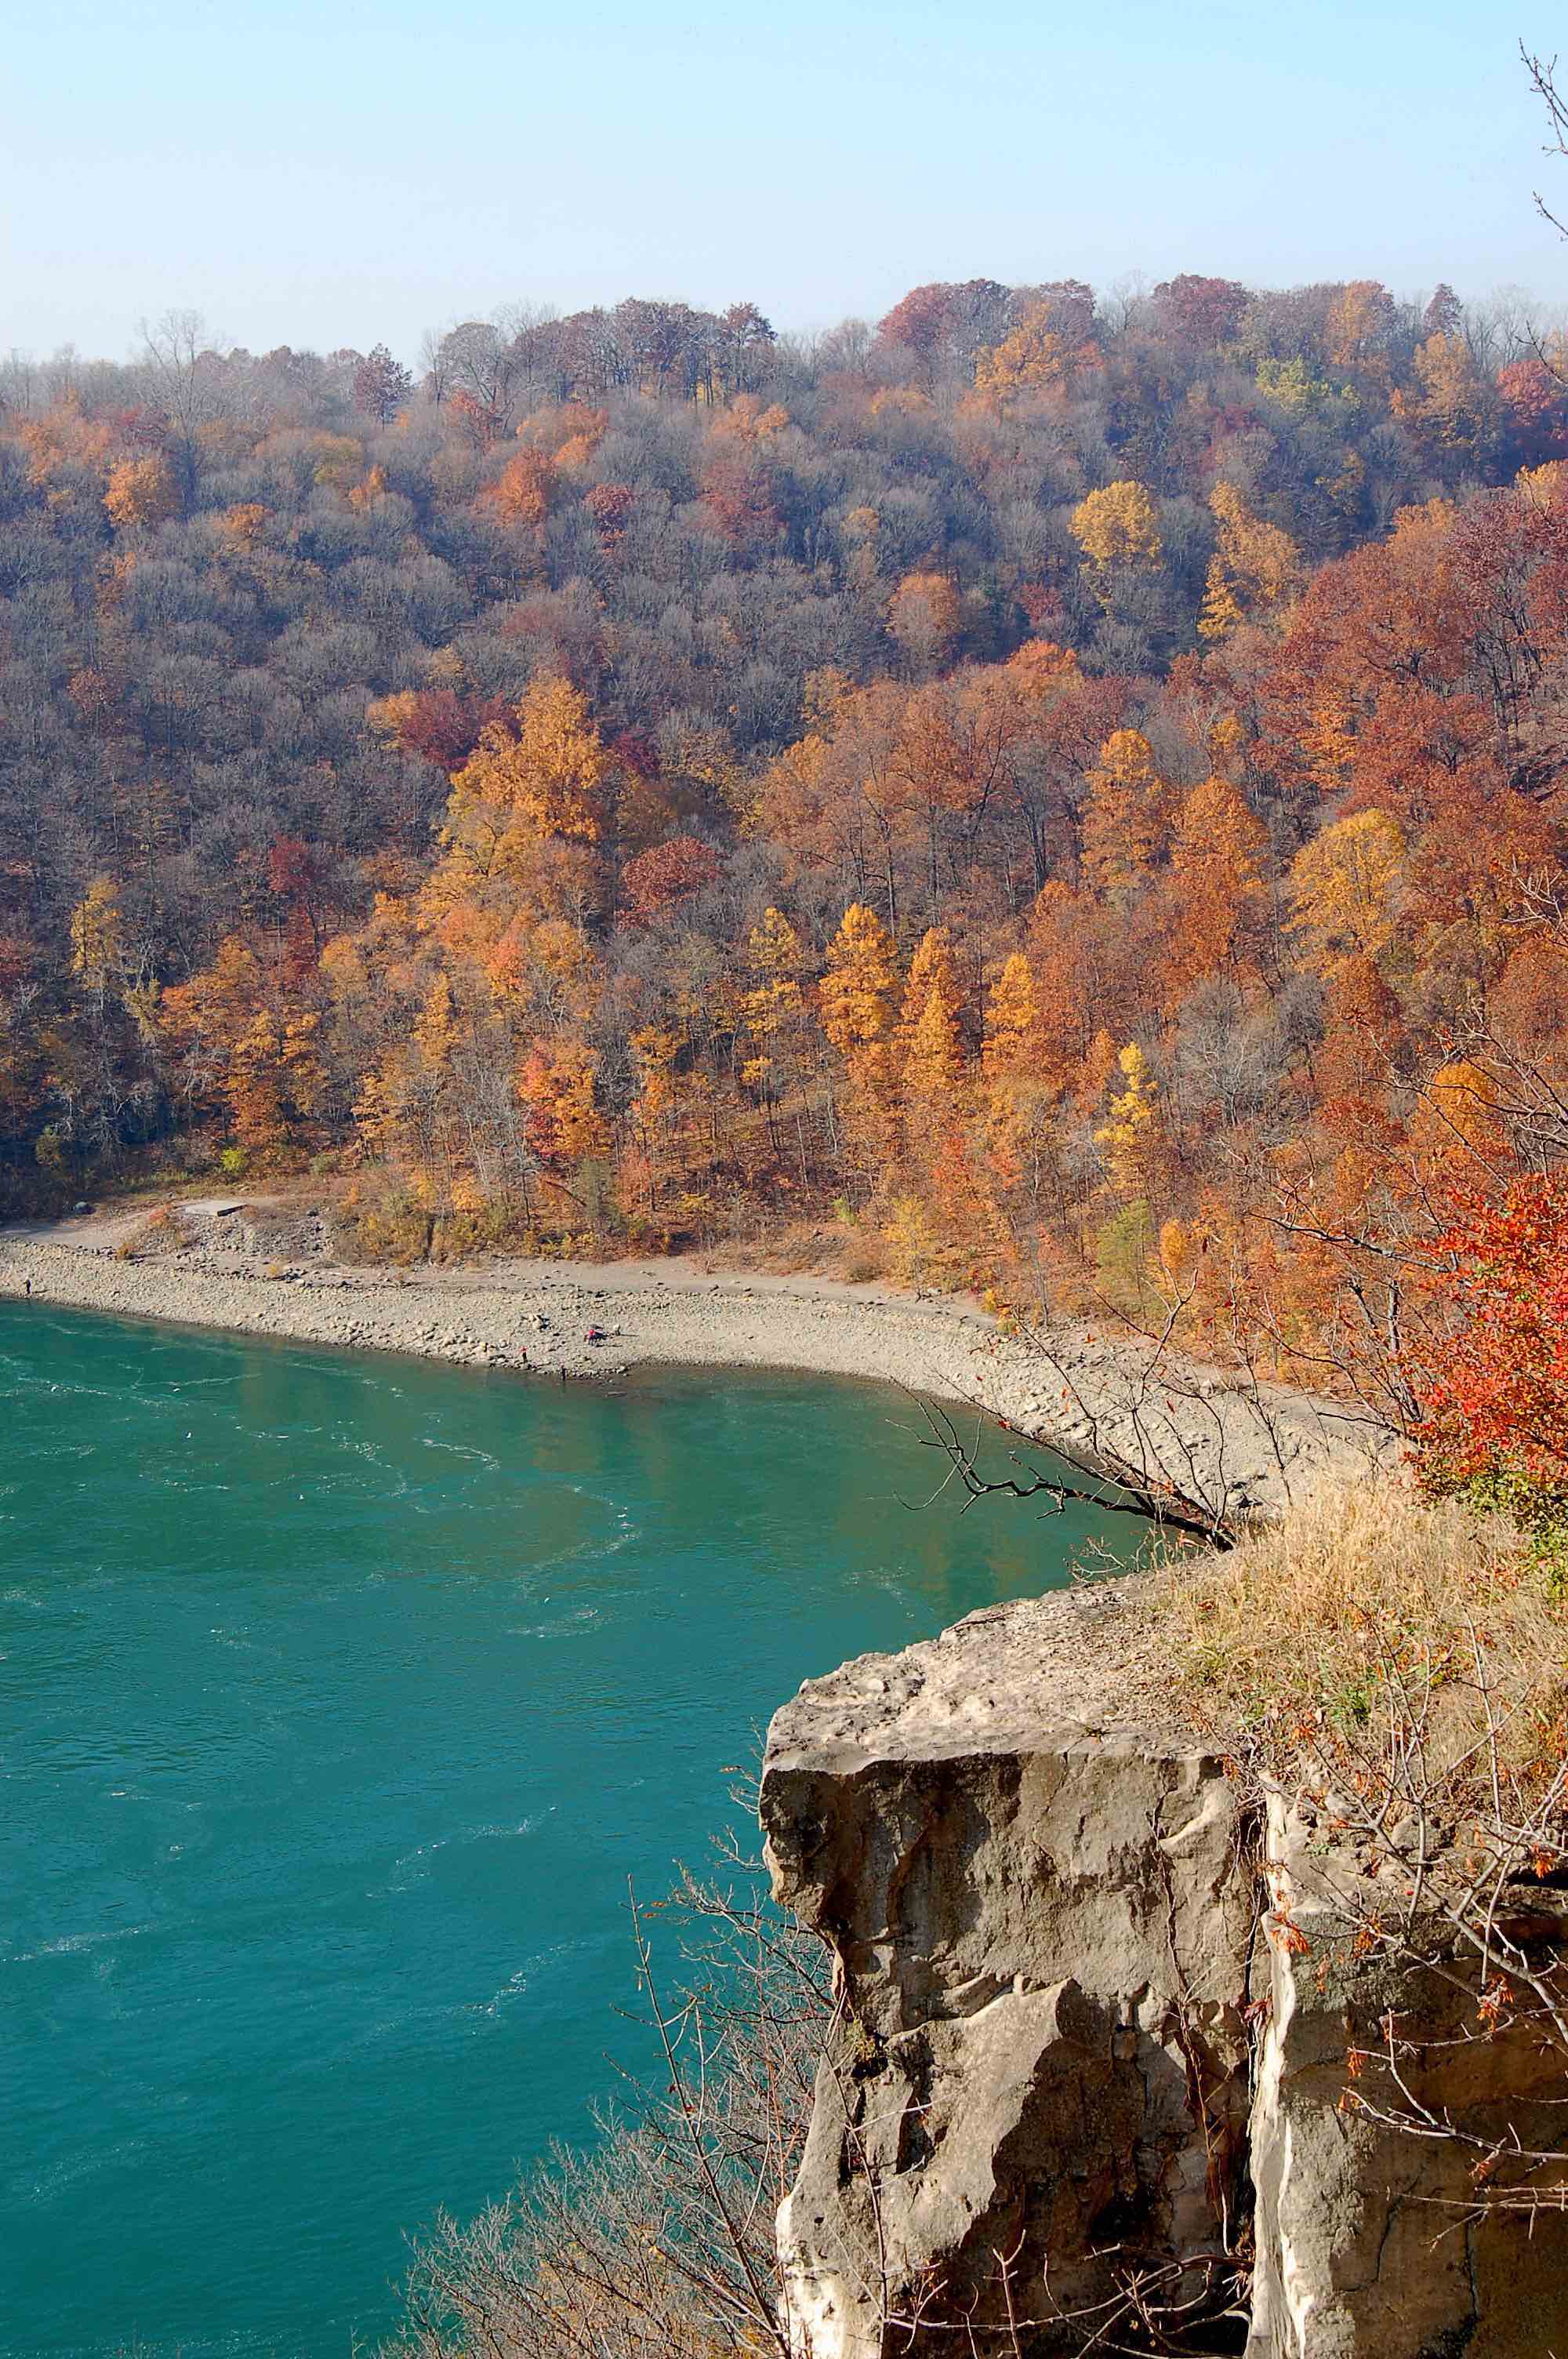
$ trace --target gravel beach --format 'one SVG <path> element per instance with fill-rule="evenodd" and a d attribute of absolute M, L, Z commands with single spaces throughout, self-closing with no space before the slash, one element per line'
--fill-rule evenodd
<path fill-rule="evenodd" d="M 1049 1347 L 1007 1335 L 974 1303 L 806 1277 L 719 1273 L 692 1259 L 573 1263 L 512 1260 L 469 1267 L 365 1268 L 328 1259 L 306 1218 L 280 1219 L 244 1201 L 216 1199 L 178 1207 L 185 1247 L 157 1255 L 124 1250 L 146 1229 L 146 1205 L 0 1232 L 0 1295 L 309 1343 L 446 1359 L 541 1380 L 611 1380 L 651 1364 L 787 1369 L 893 1383 L 914 1392 L 983 1408 L 1030 1438 L 1089 1450 L 1097 1440 L 1148 1462 L 1152 1448 L 1173 1477 L 1227 1482 L 1261 1509 L 1273 1508 L 1316 1473 L 1368 1468 L 1386 1452 L 1387 1440 L 1329 1404 L 1271 1389 L 1260 1401 L 1195 1370 L 1151 1383 L 1132 1354 L 1080 1326 L 1054 1331 Z"/>

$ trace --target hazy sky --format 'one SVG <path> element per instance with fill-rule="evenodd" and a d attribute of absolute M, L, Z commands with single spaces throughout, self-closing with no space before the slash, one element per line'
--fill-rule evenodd
<path fill-rule="evenodd" d="M 1009 282 L 1075 275 L 1100 284 L 1198 269 L 1271 286 L 1365 274 L 1410 293 L 1446 277 L 1466 295 L 1521 286 L 1552 309 L 1568 298 L 1568 252 L 1532 214 L 1537 185 L 1568 214 L 1568 162 L 1551 163 L 1515 42 L 1551 50 L 1561 14 L 1535 0 L 1519 19 L 1476 0 L 798 0 L 773 6 L 416 0 L 59 0 L 10 15 L 0 56 L 5 128 L 0 347 L 126 354 L 142 315 L 195 306 L 225 343 L 367 347 L 381 339 L 411 359 L 422 329 L 525 299 L 568 308 L 637 292 L 712 305 L 753 299 L 780 327 L 818 327 L 851 311 L 875 317 L 914 282 L 985 275 Z"/>

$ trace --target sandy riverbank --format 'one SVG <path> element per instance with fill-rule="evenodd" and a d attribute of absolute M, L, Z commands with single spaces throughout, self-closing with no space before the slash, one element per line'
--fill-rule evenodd
<path fill-rule="evenodd" d="M 1318 1470 L 1370 1463 L 1374 1449 L 1366 1430 L 1330 1407 L 1280 1391 L 1257 1399 L 1206 1376 L 1150 1382 L 1133 1356 L 1079 1328 L 1053 1335 L 1050 1352 L 1006 1335 L 974 1304 L 811 1277 L 717 1274 L 688 1259 L 605 1264 L 508 1261 L 467 1268 L 367 1269 L 328 1260 L 298 1222 L 281 1233 L 286 1253 L 265 1253 L 247 1205 L 217 1200 L 179 1208 L 188 1246 L 177 1253 L 122 1258 L 120 1250 L 146 1226 L 147 1207 L 104 1212 L 58 1224 L 0 1232 L 0 1293 L 128 1317 L 176 1321 L 298 1342 L 442 1358 L 545 1380 L 612 1378 L 654 1364 L 789 1369 L 893 1383 L 925 1394 L 980 1405 L 1029 1435 L 1089 1450 L 1097 1440 L 1149 1463 L 1153 1456 L 1182 1486 L 1230 1487 L 1270 1507 Z"/>

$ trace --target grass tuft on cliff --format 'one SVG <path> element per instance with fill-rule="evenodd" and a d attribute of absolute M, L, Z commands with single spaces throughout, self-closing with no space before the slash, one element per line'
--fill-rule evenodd
<path fill-rule="evenodd" d="M 1244 1736 L 1275 1767 L 1307 1746 L 1368 1729 L 1420 1699 L 1430 1728 L 1450 1746 L 1465 1745 L 1491 1705 L 1509 1762 L 1522 1774 L 1559 1765 L 1568 1738 L 1568 1608 L 1557 1538 L 1462 1497 L 1429 1498 L 1400 1481 L 1324 1484 L 1275 1524 L 1260 1528 L 1226 1553 L 1184 1560 L 1178 1574 L 1161 1587 L 1161 1610 L 1188 1705 L 1206 1727 Z"/>

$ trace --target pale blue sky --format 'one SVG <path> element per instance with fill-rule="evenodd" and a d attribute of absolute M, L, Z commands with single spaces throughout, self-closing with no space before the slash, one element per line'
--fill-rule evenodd
<path fill-rule="evenodd" d="M 875 317 L 912 284 L 930 278 L 1162 277 L 1189 268 L 1272 285 L 1366 274 L 1411 293 L 1445 277 L 1470 296 L 1518 285 L 1554 310 L 1568 296 L 1568 252 L 1532 214 L 1533 186 L 1568 204 L 1568 163 L 1549 163 L 1515 42 L 1551 50 L 1562 18 L 1535 0 L 1519 19 L 1471 0 L 1155 5 L 1155 0 L 972 0 L 962 11 L 920 0 L 804 0 L 763 10 L 631 0 L 343 0 L 328 7 L 285 0 L 59 0 L 10 14 L 0 54 L 5 122 L 0 347 L 125 354 L 141 315 L 193 305 L 227 342 L 365 347 L 381 338 L 411 359 L 422 329 L 524 299 L 570 308 L 633 292 L 714 304 L 754 299 L 780 327 L 820 327 L 851 311 Z"/>

